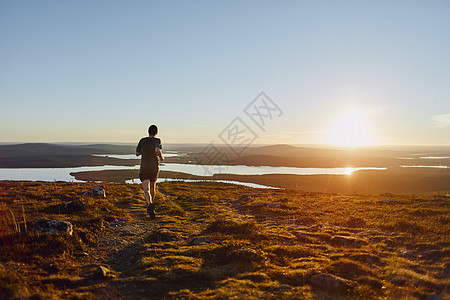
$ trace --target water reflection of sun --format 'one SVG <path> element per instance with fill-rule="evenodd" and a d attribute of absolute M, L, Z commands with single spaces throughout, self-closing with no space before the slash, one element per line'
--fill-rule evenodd
<path fill-rule="evenodd" d="M 346 176 L 347 175 L 351 175 L 352 173 L 355 169 L 351 167 L 347 167 L 349 168 L 346 168 L 344 172 Z"/>
<path fill-rule="evenodd" d="M 337 117 L 333 122 L 327 138 L 327 143 L 330 144 L 344 146 L 362 146 L 371 144 L 371 140 L 369 132 L 367 123 L 363 112 L 356 110 L 350 110 Z"/>

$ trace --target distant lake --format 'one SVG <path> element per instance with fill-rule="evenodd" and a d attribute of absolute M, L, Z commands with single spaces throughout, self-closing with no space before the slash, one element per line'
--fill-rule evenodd
<path fill-rule="evenodd" d="M 161 170 L 180 172 L 201 176 L 211 176 L 215 174 L 226 174 L 249 175 L 281 174 L 308 175 L 350 175 L 352 172 L 362 170 L 386 170 L 387 168 L 364 167 L 346 168 L 309 168 L 287 167 L 257 166 L 235 165 L 208 165 L 186 164 L 169 163 L 167 164 L 161 165 Z"/>
<path fill-rule="evenodd" d="M 384 171 L 388 168 L 372 167 L 323 168 L 308 168 L 286 167 L 232 165 L 203 165 L 191 164 L 169 163 L 162 163 L 160 169 L 166 171 L 180 172 L 200 176 L 211 176 L 215 174 L 259 175 L 272 174 L 314 175 L 349 175 L 356 171 L 365 170 L 375 170 Z M 75 172 L 110 170 L 139 169 L 139 165 L 131 166 L 103 165 L 105 166 L 62 168 L 22 168 L 0 169 L 0 180 L 55 181 L 67 181 L 78 182 L 70 173 Z M 104 154 L 95 156 L 116 158 L 125 160 L 136 159 L 141 159 L 134 154 L 119 155 L 115 154 Z M 433 160 L 437 161 L 450 158 L 447 156 L 427 156 L 423 153 L 411 156 L 424 160 Z M 404 168 L 448 168 L 444 165 L 437 164 L 432 166 L 421 165 L 407 166 L 400 166 Z M 164 156 L 169 157 L 184 156 L 188 153 L 175 151 L 165 151 Z M 265 187 L 249 183 L 226 181 L 219 180 L 215 182 L 224 182 L 236 184 L 242 184 L 255 187 Z M 169 179 L 161 178 L 157 181 L 172 181 L 175 179 Z M 137 179 L 128 181 L 129 182 L 137 183 L 141 181 Z M 400 157 L 397 159 L 414 159 L 411 157 Z"/>
<path fill-rule="evenodd" d="M 450 156 L 423 156 L 417 157 L 418 156 L 414 157 L 397 157 L 397 159 L 406 160 L 414 160 L 418 159 L 423 160 L 439 160 L 450 159 Z M 424 154 L 419 154 L 422 155 Z"/>
<path fill-rule="evenodd" d="M 72 172 L 95 171 L 106 170 L 111 170 L 132 169 L 133 167 L 109 165 L 104 166 L 84 167 L 62 168 L 10 168 L 6 169 L 4 168 L 0 169 L 0 180 L 5 180 L 46 181 L 64 181 L 83 182 L 78 180 L 69 174 Z"/>
<path fill-rule="evenodd" d="M 385 170 L 388 168 L 361 167 L 357 168 L 307 168 L 285 167 L 255 166 L 248 166 L 240 165 L 236 166 L 224 165 L 204 165 L 188 164 L 166 163 L 161 165 L 160 169 L 164 171 L 171 171 L 184 173 L 201 176 L 210 176 L 222 173 L 228 174 L 249 175 L 278 174 L 313 175 L 350 175 L 352 172 L 362 170 Z M 76 172 L 110 170 L 139 169 L 139 164 L 133 167 L 127 166 L 106 165 L 104 166 L 64 168 L 20 168 L 0 169 L 0 180 L 20 180 L 43 181 L 78 181 L 69 173 Z"/>

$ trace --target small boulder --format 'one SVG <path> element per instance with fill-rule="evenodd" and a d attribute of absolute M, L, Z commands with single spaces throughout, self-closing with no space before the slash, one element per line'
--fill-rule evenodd
<path fill-rule="evenodd" d="M 101 197 L 106 198 L 106 192 L 103 186 L 101 185 L 99 185 L 91 188 L 82 195 L 86 196 L 97 197 Z"/>
<path fill-rule="evenodd" d="M 321 273 L 323 274 L 317 274 L 312 276 L 309 280 L 310 283 L 314 286 L 321 289 L 326 290 L 340 290 L 344 289 L 348 287 L 350 283 L 350 281 L 330 274 L 325 274 Z"/>
<path fill-rule="evenodd" d="M 109 269 L 103 266 L 99 266 L 94 273 L 94 276 L 99 279 L 104 279 L 111 278 L 115 277 L 114 273 Z"/>
<path fill-rule="evenodd" d="M 283 284 L 279 285 L 276 289 L 278 291 L 288 291 L 294 288 L 293 287 L 293 286 L 285 284 Z"/>
<path fill-rule="evenodd" d="M 192 245 L 196 245 L 207 244 L 211 243 L 211 239 L 204 237 L 197 237 L 199 238 L 195 238 L 191 243 Z"/>
<path fill-rule="evenodd" d="M 79 201 L 70 201 L 66 203 L 61 205 L 61 212 L 64 213 L 69 214 L 79 212 L 85 210 L 87 205 L 86 203 Z"/>
<path fill-rule="evenodd" d="M 73 233 L 73 227 L 71 223 L 66 221 L 52 220 L 47 220 L 39 219 L 36 223 L 36 231 L 40 233 L 57 234 L 65 234 L 72 235 Z"/>

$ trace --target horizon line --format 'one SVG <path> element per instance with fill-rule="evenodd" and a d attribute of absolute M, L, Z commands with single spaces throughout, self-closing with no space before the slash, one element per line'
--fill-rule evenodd
<path fill-rule="evenodd" d="M 440 144 L 388 144 L 354 145 L 350 146 L 342 145 L 327 144 L 323 143 L 294 143 L 290 144 L 286 143 L 275 143 L 271 144 L 267 143 L 255 143 L 247 146 L 248 147 L 279 146 L 307 147 L 317 147 L 317 146 L 330 148 L 353 149 L 369 148 L 392 147 L 450 147 L 450 145 Z M 41 141 L 25 142 L 0 142 L 0 145 L 10 145 L 33 144 L 68 144 L 91 145 L 97 144 L 116 145 L 133 145 L 138 144 L 133 142 L 124 142 L 102 141 L 95 142 L 89 141 L 71 141 L 51 142 Z M 163 143 L 163 145 L 195 145 L 197 146 L 213 144 L 222 147 L 232 147 L 224 143 L 208 142 L 170 142 L 166 143 Z"/>

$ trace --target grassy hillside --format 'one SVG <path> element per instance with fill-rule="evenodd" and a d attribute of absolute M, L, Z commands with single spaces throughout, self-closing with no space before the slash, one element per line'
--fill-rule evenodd
<path fill-rule="evenodd" d="M 0 298 L 27 297 L 50 299 L 66 298 L 125 299 L 395 299 L 420 299 L 435 293 L 443 299 L 450 297 L 448 290 L 450 269 L 450 196 L 444 194 L 431 196 L 411 195 L 342 195 L 283 190 L 263 190 L 223 184 L 184 184 L 168 183 L 160 184 L 156 201 L 158 218 L 151 220 L 145 213 L 141 188 L 137 185 L 105 184 L 107 198 L 94 198 L 81 195 L 94 184 L 88 183 L 0 182 L 0 233 Z M 37 234 L 33 228 L 37 218 L 72 222 L 74 229 L 73 235 Z M 68 201 L 84 202 L 80 211 L 68 212 L 63 209 Z M 106 267 L 105 274 L 99 272 L 99 266 Z"/>

